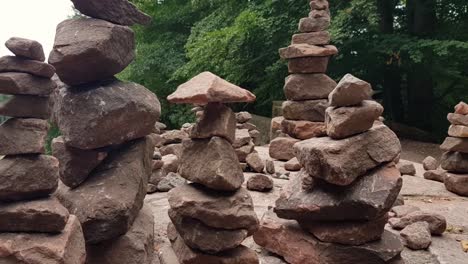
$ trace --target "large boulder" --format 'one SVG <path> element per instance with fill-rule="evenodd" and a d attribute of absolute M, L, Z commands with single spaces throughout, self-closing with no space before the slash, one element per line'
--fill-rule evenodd
<path fill-rule="evenodd" d="M 92 244 L 115 238 L 126 233 L 132 225 L 140 210 L 142 208 L 149 176 L 151 173 L 151 157 L 153 150 L 152 140 L 147 137 L 128 143 L 119 149 L 110 153 L 106 161 L 97 167 L 86 181 L 75 189 L 70 189 L 60 184 L 56 196 L 70 212 L 78 217 L 82 225 L 86 241 Z"/>
<path fill-rule="evenodd" d="M 312 177 L 322 179 L 330 183 L 338 185 L 348 185 L 355 181 L 361 175 L 383 163 L 393 161 L 401 151 L 401 146 L 398 138 L 389 128 L 384 125 L 376 125 L 368 131 L 342 140 L 335 140 L 328 137 L 318 138 L 314 138 L 297 143 L 294 147 L 296 155 L 301 164 Z"/>
<path fill-rule="evenodd" d="M 317 182 L 312 190 L 302 190 L 301 183 L 304 177 L 310 177 L 303 171 L 292 179 L 284 189 L 276 203 L 275 211 L 279 217 L 287 219 L 294 219 L 304 221 L 369 221 L 380 217 L 384 214 L 388 212 L 394 203 L 402 186 L 402 180 L 399 172 L 394 165 L 389 165 L 378 168 L 359 178 L 356 182 L 349 186 L 335 186 L 322 181 Z"/>
<path fill-rule="evenodd" d="M 52 65 L 45 63 L 33 60 L 28 60 L 20 57 L 10 56 L 5 56 L 0 58 L 0 72 L 20 72 L 27 73 L 35 75 L 39 77 L 51 78 L 55 73 L 55 69 Z"/>
<path fill-rule="evenodd" d="M 12 118 L 0 125 L 0 155 L 32 154 L 44 153 L 45 151 L 46 140 L 49 127 L 47 120 L 35 119 L 30 119 Z"/>
<path fill-rule="evenodd" d="M 137 24 L 147 25 L 151 23 L 151 17 L 144 13 L 139 10 L 135 5 L 130 2 L 126 0 L 102 0 L 98 1 L 90 0 L 72 0 L 75 8 L 83 14 L 91 17 L 106 20 L 118 24 L 127 26 L 131 26 Z"/>
<path fill-rule="evenodd" d="M 329 95 L 330 106 L 337 107 L 359 105 L 363 100 L 367 100 L 371 99 L 373 93 L 372 88 L 370 84 L 364 81 L 357 78 L 350 74 L 346 74 L 340 81 L 334 90 Z"/>
<path fill-rule="evenodd" d="M 180 175 L 190 181 L 201 184 L 212 189 L 224 191 L 233 191 L 239 189 L 244 180 L 244 176 L 235 152 L 230 143 L 225 139 L 218 137 L 214 137 L 210 139 L 195 140 L 185 140 L 183 143 L 183 150 L 180 160 L 179 171 Z"/>
<path fill-rule="evenodd" d="M 97 244 L 87 244 L 87 255 L 86 264 L 128 264 L 132 263 L 139 264 L 152 264 L 155 257 L 154 240 L 154 217 L 151 210 L 148 206 L 144 206 L 139 213 L 130 229 L 123 235 L 113 240 L 107 241 Z"/>
<path fill-rule="evenodd" d="M 293 74 L 286 77 L 284 91 L 285 95 L 288 100 L 308 100 L 323 99 L 327 99 L 329 94 L 336 86 L 336 82 L 325 74 Z"/>
<path fill-rule="evenodd" d="M 63 82 L 70 85 L 77 85 L 81 84 L 109 78 L 125 69 L 133 60 L 135 56 L 135 48 L 134 33 L 129 27 L 117 25 L 100 19 L 83 18 L 65 20 L 58 25 L 55 40 L 54 47 L 49 56 L 48 60 L 56 69 L 58 75 Z"/>
<path fill-rule="evenodd" d="M 3 263 L 44 263 L 81 264 L 85 262 L 86 254 L 85 243 L 81 227 L 78 219 L 74 216 L 70 214 L 67 224 L 61 233 L 55 235 L 36 233 L 0 233 L 0 248 L 2 249 L 1 256 Z"/>
<path fill-rule="evenodd" d="M 23 38 L 16 37 L 12 37 L 6 41 L 5 45 L 11 52 L 17 56 L 27 58 L 32 60 L 41 61 L 41 62 L 45 60 L 45 56 L 42 45 L 36 41 Z"/>
<path fill-rule="evenodd" d="M 51 233 L 59 233 L 64 229 L 69 217 L 69 213 L 67 209 L 62 206 L 56 198 L 46 198 L 43 199 L 0 204 L 0 232 L 28 232 Z"/>
<path fill-rule="evenodd" d="M 50 116 L 51 109 L 49 97 L 44 97 L 25 95 L 16 95 L 8 98 L 4 101 L 0 103 L 0 115 L 4 116 L 25 118 L 29 118 L 48 119 Z"/>
<path fill-rule="evenodd" d="M 325 119 L 325 111 L 328 106 L 328 101 L 325 99 L 318 100 L 293 101 L 284 101 L 282 107 L 283 111 L 283 115 L 285 119 L 296 120 L 305 120 L 315 122 L 323 122 Z"/>
<path fill-rule="evenodd" d="M 160 104 L 156 95 L 140 85 L 133 83 L 127 83 L 116 80 L 89 85 L 86 89 L 76 89 L 69 87 L 60 88 L 55 108 L 57 109 L 55 113 L 58 127 L 62 133 L 65 143 L 69 146 L 81 149 L 94 149 L 107 146 L 120 144 L 124 142 L 142 137 L 151 133 L 154 125 L 160 115 Z"/>
<path fill-rule="evenodd" d="M 0 73 L 0 93 L 4 94 L 21 95 L 28 95 L 47 96 L 51 94 L 56 87 L 56 83 L 50 79 L 46 78 L 38 77 L 27 73 L 13 72 L 7 72 L 5 73 Z"/>
<path fill-rule="evenodd" d="M 191 132 L 190 136 L 191 138 L 202 139 L 210 138 L 214 136 L 222 137 L 232 143 L 235 141 L 236 121 L 236 116 L 232 110 L 228 107 L 222 104 L 213 103 L 209 103 L 204 109 L 203 115 L 199 120 L 194 126 Z"/>
<path fill-rule="evenodd" d="M 276 138 L 270 142 L 269 151 L 269 156 L 272 158 L 284 161 L 287 161 L 295 157 L 294 152 L 294 147 L 293 149 L 294 144 L 295 144 L 301 140 L 299 140 L 294 138 L 284 137 L 280 137 Z"/>
<path fill-rule="evenodd" d="M 15 201 L 46 197 L 57 189 L 59 173 L 59 163 L 57 159 L 51 156 L 41 155 L 18 155 L 14 156 L 7 156 L 0 160 L 0 201 Z"/>

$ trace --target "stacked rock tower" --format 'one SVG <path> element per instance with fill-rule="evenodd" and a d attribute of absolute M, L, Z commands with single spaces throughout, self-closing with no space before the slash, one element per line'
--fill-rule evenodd
<path fill-rule="evenodd" d="M 444 181 L 447 190 L 462 196 L 468 196 L 468 104 L 461 102 L 455 106 L 455 113 L 448 113 L 448 119 L 451 125 L 448 131 L 449 138 L 448 136 L 441 146 L 442 150 L 446 151 L 443 155 L 441 161 L 441 168 L 447 171 Z"/>
<path fill-rule="evenodd" d="M 205 106 L 203 114 L 191 130 L 190 139 L 184 140 L 179 167 L 179 174 L 191 182 L 171 190 L 168 197 L 170 206 L 169 213 L 172 222 L 168 228 L 168 236 L 172 244 L 172 248 L 180 263 L 184 264 L 208 263 L 251 264 L 259 262 L 255 252 L 240 244 L 258 228 L 258 220 L 253 207 L 253 203 L 248 191 L 241 187 L 244 179 L 241 167 L 232 144 L 235 140 L 236 118 L 234 112 L 224 103 L 247 102 L 255 101 L 255 96 L 248 91 L 228 82 L 209 72 L 203 72 L 179 87 L 168 99 L 171 103 L 186 103 Z"/>
<path fill-rule="evenodd" d="M 135 47 L 134 34 L 130 26 L 136 23 L 145 24 L 151 19 L 126 0 L 72 0 L 77 9 L 91 18 L 77 18 L 64 21 L 58 25 L 53 49 L 49 57 L 49 63 L 55 67 L 62 83 L 55 95 L 54 118 L 61 132 L 62 136 L 53 140 L 53 154 L 60 160 L 60 178 L 62 183 L 55 195 L 69 211 L 76 215 L 81 223 L 86 241 L 87 257 L 86 263 L 92 264 L 113 263 L 151 263 L 154 255 L 154 219 L 148 208 L 142 208 L 152 165 L 151 160 L 154 148 L 153 140 L 149 137 L 160 114 L 160 105 L 157 97 L 143 86 L 118 80 L 114 75 L 125 69 L 135 57 Z"/>
<path fill-rule="evenodd" d="M 283 119 L 281 125 L 281 130 L 292 138 L 288 140 L 283 137 L 276 139 L 271 142 L 273 149 L 278 145 L 289 145 L 291 146 L 299 140 L 303 140 L 315 137 L 325 136 L 325 110 L 328 105 L 328 95 L 336 87 L 336 82 L 326 75 L 327 68 L 330 57 L 338 53 L 337 47 L 330 45 L 330 34 L 327 30 L 330 25 L 330 14 L 329 5 L 326 0 L 314 0 L 310 2 L 311 11 L 308 17 L 301 19 L 299 23 L 299 34 L 293 35 L 291 46 L 279 50 L 281 58 L 288 60 L 288 66 L 290 75 L 286 78 L 284 89 L 284 93 L 287 99 L 282 105 Z M 291 158 L 291 155 L 282 154 L 277 151 L 270 151 L 272 158 L 283 160 L 287 158 Z"/>
<path fill-rule="evenodd" d="M 57 189 L 59 177 L 59 161 L 52 156 L 45 155 L 46 141 L 49 127 L 48 120 L 50 113 L 49 96 L 57 86 L 51 78 L 55 73 L 54 67 L 44 62 L 45 57 L 41 44 L 35 41 L 19 38 L 12 38 L 7 41 L 5 46 L 17 56 L 7 56 L 0 58 L 0 93 L 11 95 L 5 102 L 0 104 L 0 115 L 10 117 L 7 121 L 0 125 L 0 263 L 56 263 L 77 264 L 84 263 L 86 254 L 83 235 L 79 221 L 55 198 L 50 196 Z"/>
<path fill-rule="evenodd" d="M 260 229 L 254 236 L 256 243 L 284 257 L 289 263 L 314 264 L 347 264 L 352 263 L 369 264 L 402 263 L 400 255 L 402 245 L 398 237 L 383 229 L 388 219 L 388 213 L 395 201 L 402 186 L 401 176 L 393 161 L 400 155 L 401 147 L 398 138 L 389 128 L 377 120 L 383 110 L 382 106 L 370 100 L 372 90 L 369 84 L 347 74 L 330 94 L 330 106 L 326 111 L 326 128 L 328 137 L 314 138 L 296 143 L 294 147 L 296 155 L 303 168 L 283 191 L 274 208 L 275 215 L 271 210 L 263 217 Z M 302 250 L 292 250 L 297 247 Z"/>

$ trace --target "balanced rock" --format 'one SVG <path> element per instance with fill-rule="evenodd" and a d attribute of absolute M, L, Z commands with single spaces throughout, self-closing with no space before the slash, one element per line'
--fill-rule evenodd
<path fill-rule="evenodd" d="M 265 165 L 264 161 L 263 161 L 258 153 L 254 152 L 247 155 L 246 160 L 246 162 L 251 169 L 255 172 L 260 173 L 264 171 Z"/>
<path fill-rule="evenodd" d="M 47 135 L 49 127 L 47 120 L 35 119 L 30 119 L 12 118 L 0 125 L 0 155 L 32 154 L 44 153 Z"/>
<path fill-rule="evenodd" d="M 236 116 L 232 110 L 228 107 L 222 104 L 216 103 L 209 103 L 205 108 L 204 113 L 202 116 L 194 126 L 191 132 L 190 137 L 196 139 L 203 139 L 210 138 L 216 136 L 224 138 L 232 143 L 235 141 L 236 137 L 235 133 L 236 129 Z"/>
<path fill-rule="evenodd" d="M 279 217 L 287 219 L 293 219 L 305 221 L 346 221 L 344 220 L 365 221 L 372 220 L 380 217 L 384 214 L 389 211 L 395 201 L 402 186 L 402 180 L 399 172 L 393 165 L 388 165 L 373 170 L 358 179 L 351 186 L 340 186 L 332 185 L 323 181 L 318 181 L 311 191 L 303 190 L 301 184 L 304 177 L 310 177 L 303 171 L 292 179 L 284 189 L 280 197 L 276 202 L 275 212 Z"/>
<path fill-rule="evenodd" d="M 397 165 L 397 167 L 402 175 L 408 175 L 415 176 L 416 174 L 416 169 L 413 163 L 409 161 L 400 160 L 400 161 Z"/>
<path fill-rule="evenodd" d="M 460 152 L 464 153 L 468 153 L 468 138 L 467 138 L 447 137 L 443 143 L 440 147 L 442 150 L 447 151 Z"/>
<path fill-rule="evenodd" d="M 447 223 L 445 217 L 439 214 L 429 212 L 419 211 L 415 211 L 405 216 L 394 222 L 390 222 L 392 228 L 400 230 L 414 223 L 419 222 L 428 222 L 431 234 L 436 235 L 440 235 L 446 231 Z"/>
<path fill-rule="evenodd" d="M 403 240 L 404 245 L 411 249 L 416 250 L 426 249 L 430 246 L 431 242 L 431 234 L 429 228 L 429 224 L 426 222 L 416 222 L 404 228 L 400 233 Z"/>
<path fill-rule="evenodd" d="M 25 59 L 20 57 L 10 56 L 5 56 L 0 58 L 0 72 L 19 72 L 28 73 L 40 77 L 51 78 L 55 73 L 55 68 L 51 65 L 38 61 Z"/>
<path fill-rule="evenodd" d="M 273 181 L 269 176 L 262 174 L 255 174 L 248 179 L 247 184 L 247 189 L 251 190 L 252 191 L 267 192 L 273 189 Z"/>
<path fill-rule="evenodd" d="M 61 205 L 55 198 L 46 198 L 44 199 L 0 204 L 0 232 L 28 232 L 51 233 L 60 233 L 68 222 L 69 214 L 68 210 Z"/>
<path fill-rule="evenodd" d="M 285 119 L 296 120 L 305 120 L 315 122 L 323 122 L 325 119 L 325 111 L 328 106 L 328 101 L 323 99 L 319 100 L 315 100 L 295 101 L 285 101 L 282 106 L 283 111 L 283 115 Z"/>
<path fill-rule="evenodd" d="M 58 75 L 63 82 L 69 85 L 77 85 L 105 79 L 109 78 L 125 69 L 133 60 L 135 56 L 135 49 L 134 32 L 128 27 L 114 24 L 100 19 L 83 18 L 65 20 L 58 25 L 53 49 L 48 60 L 56 69 Z"/>
<path fill-rule="evenodd" d="M 205 105 L 211 102 L 214 103 L 218 102 L 223 103 L 248 102 L 253 102 L 256 97 L 250 92 L 224 80 L 210 72 L 203 72 L 177 88 L 176 92 L 168 96 L 168 102 L 181 104 L 182 103 Z"/>
<path fill-rule="evenodd" d="M 60 162 L 59 169 L 60 167 L 60 178 L 63 183 L 69 187 L 74 188 L 78 186 L 87 179 L 90 174 L 107 156 L 107 151 L 98 149 L 94 150 L 83 150 L 71 147 L 65 145 L 64 139 L 61 136 L 52 140 L 52 153 Z"/>
<path fill-rule="evenodd" d="M 300 120 L 290 120 L 286 119 L 281 122 L 282 127 L 282 131 L 292 137 L 303 140 L 312 138 L 317 137 L 326 136 L 326 126 L 324 122 L 315 122 Z"/>
<path fill-rule="evenodd" d="M 316 32 L 323 31 L 329 28 L 330 24 L 330 18 L 324 17 L 319 18 L 307 17 L 308 18 L 304 18 L 300 19 L 299 26 L 299 32 L 303 33 Z"/>
<path fill-rule="evenodd" d="M 36 233 L 0 233 L 0 247 L 2 250 L 1 258 L 3 263 L 54 263 L 73 264 L 84 263 L 86 256 L 85 242 L 80 224 L 76 216 L 70 215 L 67 224 L 61 233 L 55 235 Z"/>
<path fill-rule="evenodd" d="M 329 95 L 330 106 L 337 107 L 358 105 L 364 100 L 370 100 L 373 92 L 370 84 L 364 81 L 357 78 L 350 74 L 346 74 L 341 80 L 333 91 Z"/>
<path fill-rule="evenodd" d="M 327 137 L 310 139 L 297 143 L 294 147 L 296 155 L 300 163 L 312 177 L 323 179 L 330 183 L 338 185 L 349 185 L 360 176 L 383 163 L 393 161 L 401 151 L 401 146 L 398 138 L 389 128 L 383 125 L 376 125 L 368 131 L 346 139 L 340 140 L 334 140 Z"/>
<path fill-rule="evenodd" d="M 449 136 L 454 137 L 464 138 L 468 138 L 468 128 L 467 126 L 457 125 L 452 125 L 449 127 L 448 134 Z"/>
<path fill-rule="evenodd" d="M 57 189 L 59 173 L 59 163 L 57 159 L 51 156 L 41 155 L 18 155 L 14 156 L 7 156 L 0 160 L 0 201 L 15 201 L 46 197 Z"/>
<path fill-rule="evenodd" d="M 289 73 L 293 74 L 294 73 L 325 73 L 327 70 L 329 60 L 330 56 L 327 56 L 323 57 L 305 57 L 290 59 L 288 62 L 288 69 Z"/>
<path fill-rule="evenodd" d="M 156 121 L 159 117 L 161 111 L 160 104 L 156 95 L 140 85 L 133 83 L 126 83 L 116 80 L 112 81 L 89 85 L 87 89 L 61 88 L 59 91 L 56 103 L 56 113 L 57 123 L 63 136 L 65 143 L 69 146 L 81 149 L 94 149 L 110 145 L 115 145 L 150 134 Z"/>
<path fill-rule="evenodd" d="M 285 95 L 288 100 L 305 100 L 326 99 L 330 93 L 336 86 L 336 82 L 325 74 L 293 74 L 286 77 L 284 91 Z"/>
<path fill-rule="evenodd" d="M 292 44 L 300 44 L 319 45 L 325 45 L 330 43 L 331 39 L 330 33 L 327 31 L 320 31 L 316 32 L 304 33 L 294 34 L 292 37 Z"/>
<path fill-rule="evenodd" d="M 444 170 L 457 173 L 468 173 L 468 153 L 454 152 L 447 152 L 442 155 L 441 160 L 441 166 Z"/>
<path fill-rule="evenodd" d="M 270 157 L 278 160 L 287 161 L 295 157 L 294 152 L 294 147 L 293 149 L 294 144 L 295 144 L 301 140 L 287 137 L 278 137 L 271 141 L 270 144 L 269 151 L 269 155 Z"/>
<path fill-rule="evenodd" d="M 234 148 L 238 148 L 248 144 L 251 140 L 252 139 L 248 130 L 246 129 L 236 129 L 235 132 L 235 139 L 232 145 Z"/>
<path fill-rule="evenodd" d="M 468 196 L 468 174 L 464 174 L 460 175 L 460 174 L 447 173 L 445 178 L 444 179 L 445 186 L 448 191 L 452 192 L 461 196 Z"/>
<path fill-rule="evenodd" d="M 468 114 L 461 114 L 449 113 L 447 118 L 450 122 L 451 124 L 455 125 L 459 125 L 468 126 Z"/>
<path fill-rule="evenodd" d="M 289 59 L 305 57 L 315 57 L 330 56 L 334 55 L 338 53 L 338 51 L 336 47 L 332 45 L 319 46 L 306 44 L 293 44 L 288 47 L 279 49 L 279 53 L 281 58 L 285 59 Z"/>
<path fill-rule="evenodd" d="M 468 104 L 465 103 L 465 102 L 461 102 L 455 106 L 455 114 L 468 115 Z"/>
<path fill-rule="evenodd" d="M 241 162 L 246 162 L 246 157 L 251 153 L 253 153 L 255 146 L 255 145 L 251 139 L 249 142 L 249 143 L 241 147 L 235 149 L 235 152 L 240 163 Z"/>
<path fill-rule="evenodd" d="M 36 41 L 23 38 L 16 37 L 12 37 L 6 41 L 5 45 L 11 52 L 20 57 L 23 57 L 28 59 L 35 60 L 43 62 L 45 60 L 45 56 L 42 45 Z"/>
<path fill-rule="evenodd" d="M 144 13 L 139 10 L 135 5 L 130 2 L 126 0 L 102 0 L 98 1 L 90 0 L 72 0 L 75 8 L 83 14 L 91 17 L 106 20 L 118 24 L 127 26 L 131 26 L 137 24 L 147 25 L 151 23 L 151 17 Z"/>
<path fill-rule="evenodd" d="M 441 169 L 436 169 L 438 170 L 429 170 L 425 172 L 424 171 L 423 177 L 428 180 L 431 180 L 441 182 L 443 183 L 445 180 L 447 172 L 446 171 Z"/>
<path fill-rule="evenodd" d="M 382 106 L 376 102 L 367 100 L 365 100 L 359 106 L 347 107 L 337 107 L 339 108 L 331 107 L 327 108 L 325 116 L 325 120 L 327 127 L 327 132 L 328 136 L 334 139 L 343 139 L 369 130 L 373 125 L 375 120 L 382 114 L 384 110 Z"/>
<path fill-rule="evenodd" d="M 0 103 L 0 115 L 11 117 L 28 118 L 49 119 L 51 110 L 50 104 L 49 97 L 44 97 L 25 95 L 16 95 L 8 98 L 4 101 Z"/>
<path fill-rule="evenodd" d="M 146 187 L 151 170 L 151 154 L 153 150 L 151 139 L 147 137 L 128 143 L 119 149 L 110 153 L 105 162 L 98 166 L 84 183 L 74 189 L 70 189 L 62 185 L 60 185 L 56 195 L 62 203 L 70 212 L 78 217 L 82 225 L 86 241 L 92 244 L 115 238 L 126 233 L 132 225 L 134 220 L 142 207 L 144 198 L 146 194 Z"/>
<path fill-rule="evenodd" d="M 38 77 L 31 75 L 27 73 L 13 72 L 9 72 L 5 73 L 0 73 L 0 93 L 4 94 L 21 95 L 28 95 L 47 96 L 53 92 L 56 87 L 56 83 L 50 79 L 46 78 Z"/>
<path fill-rule="evenodd" d="M 248 112 L 247 112 L 243 111 L 245 112 L 240 112 L 235 114 L 237 122 L 242 124 L 247 122 L 251 120 L 252 119 L 252 115 Z"/>
<path fill-rule="evenodd" d="M 241 185 L 244 180 L 243 173 L 241 169 L 235 152 L 230 143 L 225 139 L 218 137 L 214 137 L 210 139 L 195 140 L 187 140 L 183 142 L 183 149 L 180 161 L 179 171 L 180 175 L 190 181 L 202 184 L 205 186 L 216 190 L 231 191 L 237 190 Z"/>
<path fill-rule="evenodd" d="M 427 171 L 431 170 L 435 170 L 437 169 L 439 165 L 437 160 L 433 157 L 431 156 L 427 156 L 422 162 L 423 168 Z"/>

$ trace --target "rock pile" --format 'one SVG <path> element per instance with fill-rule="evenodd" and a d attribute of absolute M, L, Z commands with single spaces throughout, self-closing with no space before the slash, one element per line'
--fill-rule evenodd
<path fill-rule="evenodd" d="M 54 155 L 60 160 L 60 183 L 56 196 L 69 211 L 77 216 L 82 225 L 88 253 L 86 263 L 92 264 L 97 263 L 151 263 L 154 255 L 154 219 L 148 208 L 142 208 L 152 167 L 151 158 L 153 154 L 154 142 L 148 135 L 152 132 L 160 114 L 160 104 L 157 97 L 143 86 L 118 80 L 113 76 L 123 70 L 134 59 L 135 51 L 134 33 L 130 27 L 132 21 L 139 23 L 142 13 L 126 0 L 73 0 L 76 8 L 91 17 L 68 19 L 58 25 L 53 49 L 48 60 L 57 70 L 57 74 L 64 84 L 55 95 L 54 118 L 62 134 L 59 138 L 54 139 L 52 146 Z M 113 6 L 110 10 L 97 8 L 103 12 L 89 13 L 99 6 Z"/>
<path fill-rule="evenodd" d="M 284 93 L 287 99 L 282 106 L 283 118 L 277 118 L 275 122 L 281 121 L 281 131 L 291 138 L 282 137 L 271 140 L 270 157 L 280 160 L 288 160 L 294 157 L 291 146 L 298 141 L 326 135 L 325 118 L 325 110 L 328 106 L 328 97 L 330 93 L 336 86 L 336 82 L 326 75 L 327 68 L 330 57 L 338 53 L 337 48 L 330 44 L 330 35 L 327 30 L 330 25 L 330 14 L 329 5 L 326 0 L 315 0 L 310 2 L 311 11 L 308 17 L 301 19 L 299 23 L 299 34 L 292 35 L 292 42 L 290 46 L 279 50 L 280 58 L 288 60 L 289 76 L 285 79 Z"/>
<path fill-rule="evenodd" d="M 172 222 L 168 228 L 168 236 L 171 242 L 173 250 L 179 262 L 184 264 L 193 263 L 253 264 L 259 262 L 255 252 L 240 244 L 258 228 L 258 220 L 254 211 L 252 200 L 249 193 L 241 186 L 244 181 L 244 176 L 233 146 L 235 139 L 236 120 L 234 112 L 223 103 L 252 102 L 256 97 L 249 92 L 228 82 L 209 72 L 203 72 L 179 87 L 176 91 L 168 97 L 169 102 L 205 105 L 203 114 L 191 130 L 190 138 L 183 141 L 179 169 L 179 175 L 192 182 L 170 190 L 168 197 L 170 206 L 169 213 Z"/>
<path fill-rule="evenodd" d="M 402 246 L 399 238 L 384 229 L 388 219 L 388 213 L 395 201 L 402 186 L 401 174 L 393 162 L 401 152 L 400 142 L 395 134 L 383 124 L 377 121 L 383 110 L 382 106 L 370 99 L 372 90 L 370 85 L 347 74 L 330 94 L 330 106 L 326 110 L 326 129 L 328 137 L 312 138 L 295 144 L 294 149 L 302 168 L 298 175 L 292 178 L 277 201 L 274 210 L 277 216 L 271 211 L 263 217 L 259 231 L 253 236 L 256 243 L 277 254 L 281 255 L 290 263 L 332 263 L 336 264 L 359 263 L 373 264 L 398 263 Z"/>
<path fill-rule="evenodd" d="M 57 159 L 44 153 L 49 126 L 47 119 L 50 115 L 49 96 L 57 85 L 50 79 L 55 73 L 54 67 L 44 62 L 45 56 L 41 44 L 35 41 L 19 38 L 11 38 L 5 43 L 8 49 L 17 56 L 7 56 L 0 58 L 0 93 L 11 95 L 6 101 L 0 104 L 0 115 L 12 117 L 0 125 L 0 156 L 6 155 L 0 161 L 0 263 L 63 263 L 67 264 L 84 263 L 86 255 L 83 233 L 80 224 L 75 215 L 70 215 L 68 210 L 60 204 L 57 199 L 50 196 L 57 188 L 59 177 L 59 163 Z"/>
<path fill-rule="evenodd" d="M 255 149 L 256 143 L 260 136 L 260 132 L 255 125 L 249 122 L 252 118 L 251 114 L 247 112 L 240 112 L 236 114 L 236 118 L 237 122 L 235 134 L 235 139 L 233 145 L 238 158 L 242 165 L 243 171 L 248 171 L 260 173 L 264 171 L 265 167 L 265 161 L 263 160 Z"/>
<path fill-rule="evenodd" d="M 462 196 L 468 196 L 468 104 L 461 102 L 455 106 L 455 113 L 448 113 L 448 119 L 451 124 L 448 133 L 449 137 L 447 137 L 441 146 L 442 150 L 446 151 L 441 158 L 441 167 L 449 173 L 445 174 L 444 182 L 447 190 Z"/>

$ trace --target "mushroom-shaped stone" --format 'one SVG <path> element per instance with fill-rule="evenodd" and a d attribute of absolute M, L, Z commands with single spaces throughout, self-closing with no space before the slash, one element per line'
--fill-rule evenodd
<path fill-rule="evenodd" d="M 231 83 L 226 81 L 210 72 L 203 72 L 182 85 L 180 85 L 174 93 L 168 96 L 168 101 L 172 103 L 186 103 L 191 104 L 204 105 L 217 102 L 222 103 L 248 102 L 252 102 L 256 99 L 255 95 L 250 92 Z"/>

